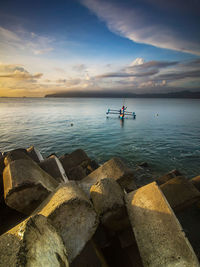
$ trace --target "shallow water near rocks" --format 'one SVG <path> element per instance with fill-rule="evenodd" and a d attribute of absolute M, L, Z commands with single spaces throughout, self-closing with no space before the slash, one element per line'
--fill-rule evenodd
<path fill-rule="evenodd" d="M 124 99 L 100 98 L 0 98 L 0 151 L 5 151 L 20 147 L 27 147 L 33 144 L 46 156 L 54 152 L 58 155 L 69 153 L 78 148 L 84 149 L 90 157 L 95 159 L 101 164 L 112 157 L 117 156 L 121 157 L 132 167 L 143 161 L 148 162 L 153 171 L 159 175 L 176 168 L 185 174 L 189 178 L 200 174 L 200 100 L 190 99 L 125 99 L 125 104 L 128 108 L 127 111 L 136 111 L 136 119 L 128 118 L 123 121 L 118 118 L 117 115 L 111 115 L 107 118 L 106 114 L 107 108 L 120 109 L 123 104 Z"/>

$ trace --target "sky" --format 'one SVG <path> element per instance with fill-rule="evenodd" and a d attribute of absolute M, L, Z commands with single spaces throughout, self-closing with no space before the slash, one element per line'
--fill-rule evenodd
<path fill-rule="evenodd" d="M 162 93 L 188 90 L 193 91 L 200 91 L 200 0 L 194 0 L 103 0 L 41 0 L 28 1 L 22 0 L 2 0 L 0 12 L 0 96 L 26 97 L 42 97 L 47 94 L 74 91 L 88 92 L 89 91 L 147 93 Z"/>

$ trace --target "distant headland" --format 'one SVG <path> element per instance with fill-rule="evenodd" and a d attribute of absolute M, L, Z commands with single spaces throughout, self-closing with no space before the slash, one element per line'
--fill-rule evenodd
<path fill-rule="evenodd" d="M 101 92 L 92 91 L 88 92 L 74 92 L 71 91 L 67 92 L 57 93 L 45 95 L 45 97 L 59 97 L 63 98 L 76 97 L 91 98 L 95 97 L 104 98 L 110 97 L 108 98 L 120 98 L 124 97 L 129 98 L 177 98 L 200 99 L 200 91 L 195 92 L 187 91 L 176 92 L 162 93 L 151 93 L 147 94 L 147 93 L 142 94 L 138 94 L 127 92 Z"/>

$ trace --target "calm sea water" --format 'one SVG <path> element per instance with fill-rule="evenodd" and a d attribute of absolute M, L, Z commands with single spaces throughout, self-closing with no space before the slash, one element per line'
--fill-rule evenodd
<path fill-rule="evenodd" d="M 0 98 L 0 151 L 5 151 L 20 147 L 27 147 L 33 144 L 46 156 L 54 152 L 59 155 L 70 152 L 78 148 L 84 149 L 90 157 L 96 159 L 100 164 L 114 156 L 119 156 L 125 159 L 129 166 L 133 166 L 142 161 L 147 161 L 156 173 L 163 173 L 176 168 L 183 172 L 187 177 L 192 177 L 200 174 L 200 100 L 168 99 L 126 99 L 125 104 L 130 111 L 135 111 L 137 116 L 135 120 L 128 118 L 123 122 L 114 115 L 107 118 L 106 115 L 107 108 L 115 108 L 119 109 L 123 103 L 123 99 L 67 98 L 41 98 L 37 99 L 25 98 Z"/>

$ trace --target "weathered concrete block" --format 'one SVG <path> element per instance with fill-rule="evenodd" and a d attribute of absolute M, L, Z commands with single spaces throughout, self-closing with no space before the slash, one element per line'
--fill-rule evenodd
<path fill-rule="evenodd" d="M 67 182 L 68 180 L 68 178 L 62 165 L 58 158 L 56 156 L 52 155 L 52 156 L 46 159 L 39 163 L 39 166 L 46 172 L 56 179 L 59 183 L 62 182 Z"/>
<path fill-rule="evenodd" d="M 21 159 L 32 160 L 28 155 L 28 152 L 24 149 L 16 149 L 14 150 L 13 150 L 7 153 L 4 159 L 4 162 L 5 166 L 6 166 L 13 161 Z"/>
<path fill-rule="evenodd" d="M 176 170 L 173 170 L 166 174 L 156 179 L 157 183 L 160 185 L 164 184 L 165 183 L 169 180 L 178 176 L 182 176 L 182 175 L 179 171 L 175 169 Z"/>
<path fill-rule="evenodd" d="M 86 174 L 88 175 L 92 172 L 98 168 L 99 168 L 99 164 L 94 160 L 90 160 L 86 168 Z"/>
<path fill-rule="evenodd" d="M 33 146 L 32 146 L 28 148 L 27 147 L 27 151 L 29 155 L 35 162 L 39 163 L 44 160 L 43 156 L 42 155 L 39 151 L 38 149 Z"/>
<path fill-rule="evenodd" d="M 73 182 L 71 182 L 61 185 L 57 188 L 56 192 L 51 194 L 41 205 L 35 212 L 37 212 L 49 218 L 51 222 L 61 235 L 67 249 L 69 262 L 71 262 L 81 251 L 85 245 L 95 232 L 98 225 L 98 218 L 96 213 L 91 203 L 86 196 L 82 190 Z"/>
<path fill-rule="evenodd" d="M 66 254 L 66 250 L 64 246 L 63 242 L 61 238 L 54 228 L 43 215 L 36 215 L 26 220 L 18 225 L 17 226 L 1 236 L 0 237 L 0 266 L 3 267 L 7 266 L 12 267 L 22 266 L 39 267 L 50 266 L 61 267 L 59 266 L 67 267 L 69 266 Z"/>
<path fill-rule="evenodd" d="M 115 231 L 125 228 L 128 224 L 128 218 L 126 212 L 124 201 L 124 195 L 122 190 L 118 183 L 116 182 L 114 178 L 104 178 L 106 179 L 102 179 L 90 188 L 90 194 L 96 211 L 99 215 L 102 223 L 105 227 L 109 228 Z"/>
<path fill-rule="evenodd" d="M 16 161 L 11 162 L 4 170 L 3 174 L 4 188 L 4 196 L 6 204 L 10 207 L 28 215 L 46 198 L 48 194 L 55 190 L 58 185 L 57 181 L 45 172 L 32 160 L 25 160 L 21 159 Z"/>
<path fill-rule="evenodd" d="M 82 180 L 79 182 L 79 186 L 84 190 L 87 195 L 89 195 L 89 192 L 92 185 L 104 178 L 114 178 L 120 185 L 124 189 L 129 191 L 130 186 L 132 190 L 137 188 L 136 187 L 134 180 L 134 175 L 132 170 L 128 168 L 127 167 L 119 158 L 113 158 L 105 163 L 86 177 Z"/>
<path fill-rule="evenodd" d="M 187 207 L 200 199 L 200 192 L 195 188 L 193 184 L 189 182 L 185 177 L 180 176 L 169 180 L 169 181 L 164 184 L 160 186 L 161 189 L 168 201 L 170 205 L 174 211 L 179 211 Z"/>
<path fill-rule="evenodd" d="M 78 165 L 85 166 L 85 168 L 90 160 L 86 153 L 81 149 L 78 149 L 69 154 L 64 155 L 59 158 L 67 175 L 68 175 L 68 172 L 75 167 L 80 166 Z"/>
<path fill-rule="evenodd" d="M 69 171 L 68 172 L 68 176 L 69 180 L 77 180 L 75 181 L 82 180 L 85 176 L 86 178 L 86 172 L 83 168 L 82 166 L 79 166 L 75 167 Z"/>
<path fill-rule="evenodd" d="M 200 192 L 200 175 L 198 176 L 197 176 L 193 178 L 190 180 L 189 180 Z"/>
<path fill-rule="evenodd" d="M 153 267 L 167 266 L 170 267 L 178 266 L 193 267 L 200 266 L 196 256 L 177 219 L 162 192 L 155 182 L 154 182 L 130 193 L 126 196 L 127 208 L 129 216 L 144 266 Z"/>

